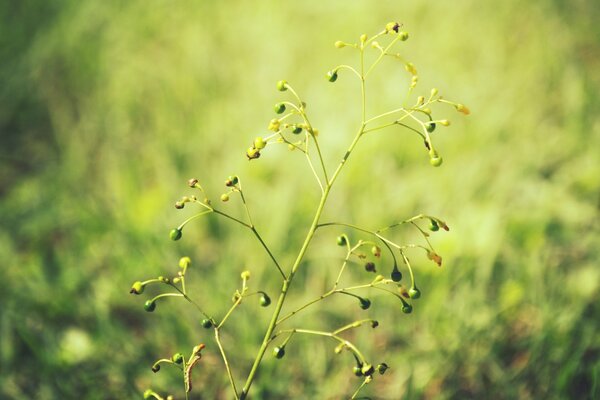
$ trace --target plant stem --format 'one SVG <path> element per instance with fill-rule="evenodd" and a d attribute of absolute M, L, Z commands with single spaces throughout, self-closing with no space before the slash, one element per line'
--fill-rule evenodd
<path fill-rule="evenodd" d="M 224 349 L 221 343 L 220 338 L 220 331 L 218 327 L 215 330 L 215 339 L 221 353 L 222 358 L 227 372 L 230 383 L 235 395 L 235 399 L 238 400 L 239 396 L 233 375 Z"/>

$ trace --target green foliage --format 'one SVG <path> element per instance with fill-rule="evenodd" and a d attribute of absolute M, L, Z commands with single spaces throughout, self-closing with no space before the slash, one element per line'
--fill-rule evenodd
<path fill-rule="evenodd" d="M 191 326 L 165 310 L 176 306 L 174 301 L 150 314 L 140 312 L 139 298 L 127 297 L 128 285 L 140 276 L 163 274 L 181 254 L 190 254 L 202 285 L 201 300 L 212 307 L 235 289 L 229 282 L 232 266 L 244 263 L 242 255 L 257 254 L 252 266 L 256 282 L 266 282 L 260 269 L 268 262 L 247 236 L 219 223 L 199 224 L 176 243 L 165 238 L 176 214 L 165 211 L 180 188 L 181 177 L 196 176 L 213 189 L 222 184 L 223 169 L 247 176 L 257 220 L 269 220 L 265 241 L 277 243 L 276 254 L 292 251 L 312 211 L 313 195 L 301 191 L 310 181 L 266 167 L 287 160 L 286 171 L 303 168 L 282 150 L 265 153 L 265 167 L 239 158 L 270 117 L 267 105 L 277 103 L 281 93 L 271 90 L 273 77 L 287 76 L 306 89 L 316 121 L 340 116 L 321 128 L 324 143 L 336 154 L 349 127 L 344 121 L 357 110 L 341 106 L 353 89 L 342 72 L 334 85 L 319 77 L 339 58 L 327 40 L 353 36 L 357 25 L 374 29 L 383 21 L 399 17 L 412 35 L 406 44 L 422 78 L 419 84 L 457 95 L 474 110 L 471 119 L 434 130 L 445 161 L 441 168 L 421 168 L 426 155 L 413 152 L 419 141 L 404 136 L 369 139 L 350 164 L 328 211 L 370 226 L 383 226 L 392 211 L 401 216 L 426 209 L 445 217 L 453 230 L 437 240 L 447 268 L 443 273 L 426 262 L 416 266 L 423 295 L 413 313 L 397 324 L 397 301 L 378 299 L 376 340 L 360 331 L 352 338 L 367 349 L 402 355 L 385 359 L 390 368 L 377 384 L 377 395 L 386 398 L 481 398 L 496 392 L 499 398 L 598 398 L 599 255 L 598 200 L 600 168 L 598 27 L 599 9 L 590 1 L 423 2 L 398 6 L 398 2 L 197 2 L 129 2 L 7 1 L 0 8 L 2 23 L 0 77 L 0 266 L 4 283 L 0 296 L 0 398 L 137 398 L 154 377 L 158 393 L 178 385 L 177 376 L 165 372 L 149 377 L 154 355 L 167 355 L 197 343 L 200 321 Z M 349 381 L 346 362 L 329 356 L 328 343 L 294 338 L 295 346 L 315 349 L 311 354 L 288 354 L 282 361 L 268 357 L 262 376 L 277 373 L 280 379 L 253 387 L 256 398 L 319 398 L 345 393 L 359 381 Z M 209 367 L 196 385 L 206 398 L 226 398 L 226 380 Z M 367 96 L 379 111 L 410 79 L 400 79 Z M 326 269 L 333 238 L 318 238 L 310 267 Z M 299 306 L 325 286 L 321 278 L 300 274 L 297 281 L 307 292 L 294 303 Z M 236 341 L 242 355 L 262 339 L 249 332 Z M 358 307 L 346 308 L 348 299 L 332 299 L 332 310 L 366 313 Z M 258 321 L 240 315 L 232 317 L 245 333 Z M 342 322 L 331 313 L 310 321 Z M 206 354 L 203 361 L 216 365 L 220 361 Z M 257 104 L 264 104 L 264 114 L 257 115 Z M 389 76 L 402 76 L 390 65 Z M 150 285 L 143 294 L 156 294 Z"/>

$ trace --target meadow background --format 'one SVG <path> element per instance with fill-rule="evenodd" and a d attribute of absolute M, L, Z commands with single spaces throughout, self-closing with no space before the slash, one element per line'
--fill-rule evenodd
<path fill-rule="evenodd" d="M 149 369 L 154 360 L 212 339 L 200 326 L 200 317 L 182 302 L 161 302 L 152 315 L 142 311 L 143 298 L 127 294 L 132 281 L 175 272 L 180 255 L 190 255 L 195 263 L 189 274 L 194 298 L 218 316 L 228 307 L 242 270 L 252 270 L 251 284 L 274 295 L 279 285 L 267 258 L 248 234 L 222 219 L 208 218 L 187 227 L 180 242 L 169 241 L 168 232 L 192 212 L 174 210 L 173 202 L 190 191 L 185 181 L 196 176 L 216 200 L 228 174 L 241 176 L 257 224 L 284 264 L 289 265 L 315 209 L 318 191 L 300 154 L 269 148 L 258 161 L 247 162 L 244 153 L 254 137 L 264 132 L 275 102 L 282 98 L 273 86 L 278 79 L 288 79 L 307 101 L 312 123 L 319 128 L 329 168 L 335 167 L 358 124 L 358 86 L 349 74 L 341 73 L 337 84 L 327 83 L 323 73 L 339 63 L 356 63 L 355 52 L 333 48 L 334 40 L 355 41 L 361 33 L 375 34 L 389 21 L 401 20 L 412 37 L 400 49 L 419 69 L 419 94 L 436 86 L 444 96 L 467 104 L 473 113 L 467 118 L 441 106 L 437 112 L 454 123 L 437 131 L 437 145 L 445 160 L 442 168 L 431 168 L 421 142 L 397 129 L 366 137 L 335 187 L 325 218 L 349 221 L 375 228 L 423 212 L 444 217 L 452 230 L 432 238 L 445 263 L 440 270 L 419 253 L 410 254 L 423 295 L 411 316 L 402 315 L 397 301 L 370 292 L 373 308 L 365 312 L 347 298 L 337 298 L 309 311 L 295 326 L 325 329 L 368 315 L 381 321 L 377 330 L 360 329 L 350 335 L 377 362 L 386 361 L 392 368 L 363 392 L 374 399 L 583 399 L 600 398 L 600 26 L 600 8 L 592 0 L 407 2 L 393 1 L 127 1 L 2 1 L 0 8 L 0 399 L 138 399 L 147 387 L 183 398 L 179 375 L 167 368 L 155 375 Z M 352 361 L 348 355 L 334 356 L 331 341 L 295 337 L 282 361 L 267 356 L 254 389 L 254 398 L 344 399 L 360 382 L 351 375 Z M 343 254 L 335 244 L 339 229 L 321 230 L 292 289 L 301 289 L 289 301 L 296 305 L 323 292 Z M 270 312 L 249 301 L 236 313 L 224 338 L 238 378 L 244 378 L 263 333 L 255 328 L 256 321 L 266 324 Z M 369 88 L 370 112 L 384 111 L 401 102 L 409 79 L 402 66 L 387 59 Z M 195 373 L 194 399 L 227 399 L 231 396 L 214 345 Z M 349 273 L 357 281 L 365 275 L 357 265 Z M 398 231 L 398 238 L 417 239 L 410 231 Z M 226 207 L 241 212 L 232 201 Z"/>

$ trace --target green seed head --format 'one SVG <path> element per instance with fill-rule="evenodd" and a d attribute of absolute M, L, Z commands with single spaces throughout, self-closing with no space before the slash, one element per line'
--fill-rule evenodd
<path fill-rule="evenodd" d="M 273 356 L 278 359 L 279 359 L 283 358 L 285 354 L 285 350 L 284 347 L 275 347 L 273 350 Z"/>
<path fill-rule="evenodd" d="M 342 48 L 346 46 L 346 44 L 344 42 L 340 41 L 336 41 L 334 44 L 337 49 Z"/>
<path fill-rule="evenodd" d="M 436 126 L 436 124 L 432 122 L 428 122 L 425 124 L 426 130 L 430 133 L 431 133 L 435 130 Z"/>
<path fill-rule="evenodd" d="M 274 111 L 278 114 L 283 114 L 281 113 L 285 112 L 286 108 L 285 104 L 281 103 L 276 103 L 274 107 Z"/>
<path fill-rule="evenodd" d="M 145 285 L 141 284 L 143 283 L 139 281 L 135 281 L 137 282 L 134 282 L 131 288 L 130 293 L 138 295 L 143 293 L 144 289 L 145 289 Z"/>
<path fill-rule="evenodd" d="M 439 226 L 437 222 L 438 221 L 436 221 L 432 219 L 430 222 L 429 229 L 434 232 L 439 230 Z"/>
<path fill-rule="evenodd" d="M 144 307 L 145 311 L 149 312 L 153 312 L 155 310 L 156 306 L 156 302 L 152 300 L 147 300 L 144 305 Z"/>
<path fill-rule="evenodd" d="M 225 202 L 229 201 L 229 195 L 226 193 L 225 193 L 220 196 L 220 200 L 223 202 Z"/>
<path fill-rule="evenodd" d="M 172 361 L 177 364 L 181 364 L 183 361 L 184 356 L 180 353 L 175 353 L 171 358 Z"/>
<path fill-rule="evenodd" d="M 439 157 L 430 158 L 430 164 L 435 167 L 440 167 L 438 166 L 442 165 L 443 161 L 442 157 L 441 157 L 437 156 Z"/>
<path fill-rule="evenodd" d="M 301 126 L 297 125 L 293 127 L 292 133 L 296 134 L 300 134 L 302 131 L 303 130 Z"/>
<path fill-rule="evenodd" d="M 413 307 L 409 304 L 407 303 L 403 305 L 402 310 L 403 313 L 408 314 L 412 313 L 412 311 Z"/>
<path fill-rule="evenodd" d="M 177 228 L 170 230 L 170 239 L 174 241 L 180 240 L 182 236 L 182 232 L 181 229 Z"/>
<path fill-rule="evenodd" d="M 345 246 L 347 243 L 346 237 L 342 235 L 337 237 L 336 242 L 338 246 Z"/>
<path fill-rule="evenodd" d="M 201 322 L 202 327 L 206 329 L 208 329 L 212 328 L 213 325 L 211 320 L 209 319 L 203 319 Z"/>
<path fill-rule="evenodd" d="M 398 32 L 400 33 L 398 34 L 401 41 L 405 41 L 409 38 L 409 34 L 407 32 L 403 31 L 400 31 L 402 32 Z"/>
<path fill-rule="evenodd" d="M 337 71 L 333 70 L 327 72 L 326 76 L 329 81 L 330 82 L 334 82 L 337 80 L 338 76 L 338 75 Z"/>
<path fill-rule="evenodd" d="M 271 300 L 269 296 L 265 293 L 262 293 L 260 299 L 260 304 L 262 307 L 266 307 L 270 305 L 271 304 Z"/>
<path fill-rule="evenodd" d="M 357 365 L 353 367 L 353 371 L 354 375 L 359 377 L 363 375 L 362 371 L 362 367 L 361 365 Z"/>
<path fill-rule="evenodd" d="M 418 299 L 421 297 L 421 293 L 419 289 L 416 287 L 414 286 L 409 289 L 408 294 L 411 299 Z"/>
<path fill-rule="evenodd" d="M 276 86 L 278 91 L 286 91 L 287 89 L 287 81 L 285 80 L 282 80 L 278 81 Z"/>
<path fill-rule="evenodd" d="M 360 297 L 359 302 L 361 309 L 366 310 L 371 307 L 371 301 L 368 299 L 365 298 L 361 298 Z"/>

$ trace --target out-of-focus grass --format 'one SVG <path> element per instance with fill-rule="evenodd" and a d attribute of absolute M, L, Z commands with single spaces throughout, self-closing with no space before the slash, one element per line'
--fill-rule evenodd
<path fill-rule="evenodd" d="M 423 296 L 411 316 L 402 315 L 396 302 L 372 292 L 373 308 L 366 313 L 344 299 L 332 299 L 299 319 L 305 327 L 324 329 L 368 315 L 382 322 L 377 331 L 356 331 L 354 338 L 376 362 L 385 361 L 393 368 L 364 391 L 374 398 L 595 398 L 600 391 L 599 286 L 600 123 L 595 112 L 599 109 L 600 29 L 594 25 L 600 10 L 588 1 L 560 1 L 483 3 L 472 1 L 399 4 L 395 2 L 143 2 L 20 1 L 0 5 L 0 145 L 0 253 L 3 287 L 0 293 L 0 398 L 131 398 L 150 385 L 162 392 L 180 387 L 174 372 L 150 373 L 153 360 L 210 340 L 193 311 L 176 302 L 160 303 L 155 314 L 143 313 L 141 300 L 127 295 L 131 281 L 174 271 L 180 255 L 192 256 L 191 287 L 198 300 L 217 315 L 225 311 L 241 270 L 253 270 L 252 284 L 274 294 L 278 286 L 269 261 L 247 234 L 222 220 L 208 219 L 187 228 L 181 242 L 169 242 L 166 233 L 191 211 L 175 212 L 171 203 L 185 193 L 187 177 L 196 176 L 216 199 L 228 174 L 240 174 L 259 228 L 288 266 L 315 208 L 318 192 L 300 154 L 268 149 L 257 162 L 245 162 L 244 151 L 254 136 L 263 133 L 279 95 L 273 82 L 286 77 L 306 97 L 313 122 L 319 129 L 330 168 L 338 161 L 357 125 L 357 85 L 347 73 L 331 86 L 322 74 L 340 62 L 356 62 L 352 50 L 335 50 L 331 43 L 379 30 L 389 20 L 402 20 L 412 37 L 401 50 L 418 66 L 422 93 L 434 86 L 449 98 L 463 101 L 474 112 L 467 120 L 447 110 L 452 126 L 435 132 L 445 163 L 441 169 L 430 168 L 419 140 L 401 131 L 381 132 L 362 142 L 334 192 L 325 217 L 378 227 L 423 211 L 444 217 L 453 229 L 433 239 L 446 264 L 439 270 L 418 253 L 411 254 Z M 283 361 L 265 359 L 254 398 L 341 398 L 356 387 L 350 358 L 334 356 L 332 342 L 301 338 L 292 342 Z M 332 240 L 341 231 L 332 229 L 319 233 L 296 285 L 306 287 L 289 300 L 296 305 L 319 294 L 343 256 Z M 248 302 L 232 321 L 232 328 L 224 337 L 239 379 L 245 376 L 262 335 L 255 322 L 267 322 L 269 312 Z M 368 93 L 373 114 L 401 101 L 409 78 L 402 67 L 387 61 Z M 223 371 L 213 345 L 197 375 L 198 398 L 229 398 Z M 397 237 L 417 238 L 400 230 Z"/>

